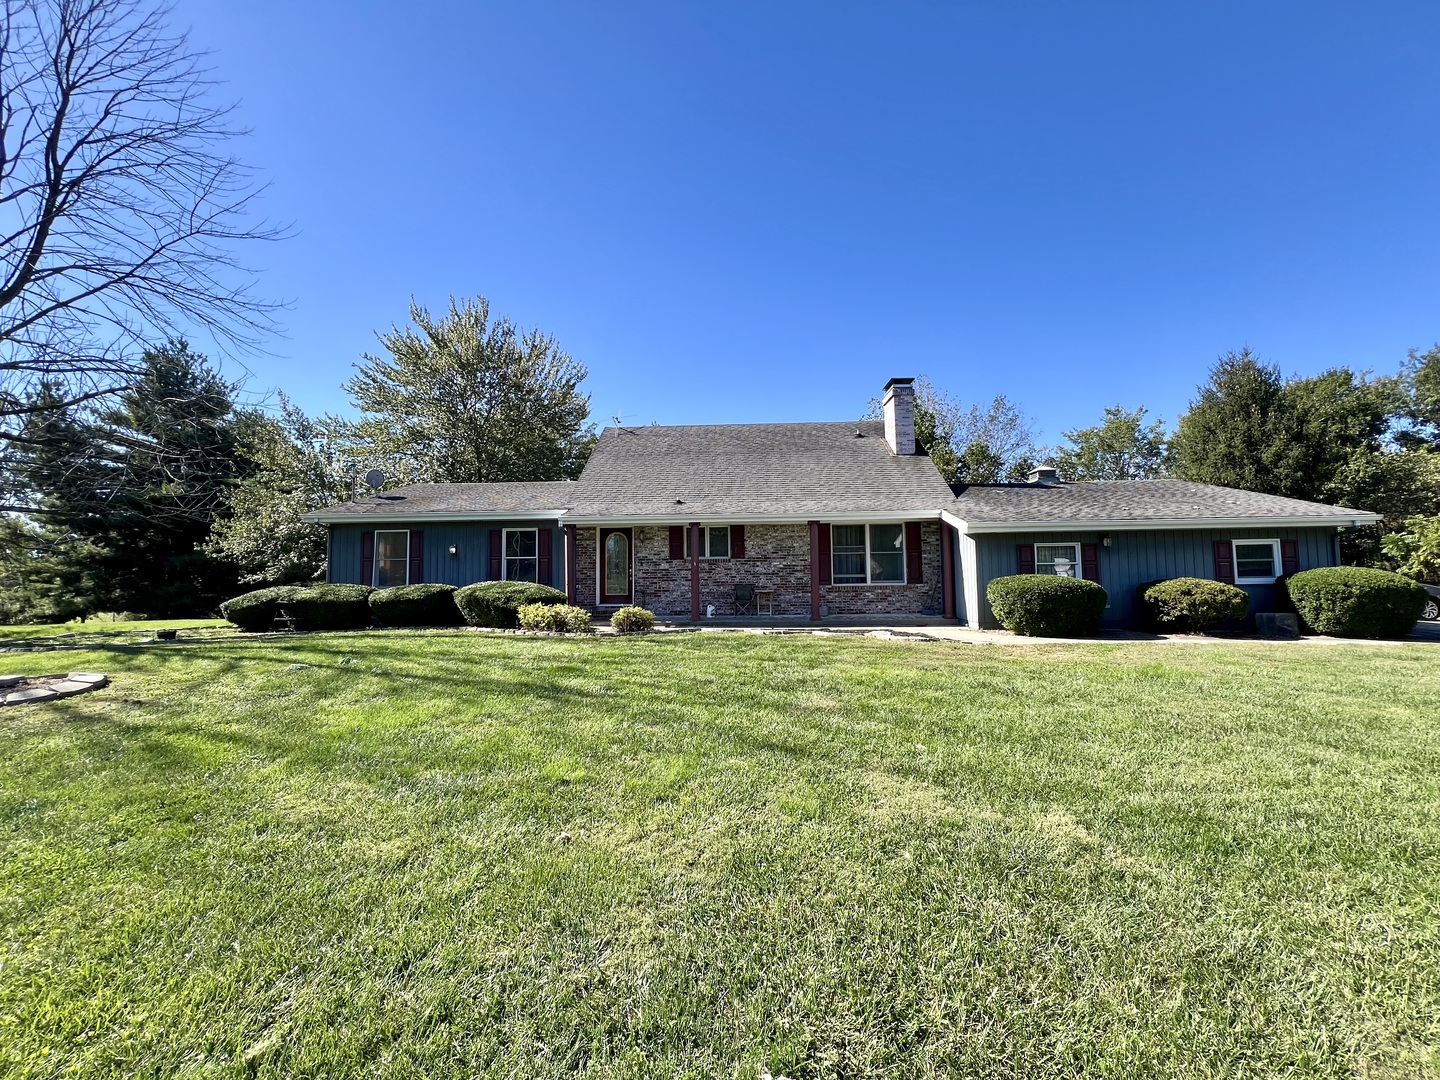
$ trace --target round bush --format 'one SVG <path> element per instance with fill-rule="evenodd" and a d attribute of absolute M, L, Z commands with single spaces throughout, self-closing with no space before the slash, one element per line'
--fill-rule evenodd
<path fill-rule="evenodd" d="M 305 590 L 300 586 L 279 586 L 252 591 L 224 602 L 219 606 L 222 616 L 242 630 L 255 632 L 275 629 L 278 606 Z"/>
<path fill-rule="evenodd" d="M 330 584 L 303 589 L 288 600 L 287 605 L 298 630 L 348 630 L 368 628 L 372 620 L 368 598 L 374 590 L 367 586 L 351 584 Z"/>
<path fill-rule="evenodd" d="M 987 597 L 997 619 L 1003 627 L 1015 633 L 1032 636 L 1086 636 L 1098 632 L 1108 596 L 1098 582 L 1047 574 L 1026 574 L 993 579 L 987 587 Z"/>
<path fill-rule="evenodd" d="M 611 626 L 618 634 L 627 634 L 648 632 L 653 629 L 655 618 L 654 614 L 647 609 L 637 606 L 627 606 L 619 609 L 611 615 Z"/>
<path fill-rule="evenodd" d="M 528 604 L 566 604 L 569 600 L 564 592 L 544 585 L 515 581 L 491 581 L 468 585 L 456 590 L 454 600 L 465 621 L 472 626 L 513 629 L 517 627 L 519 607 Z"/>
<path fill-rule="evenodd" d="M 369 595 L 368 601 L 371 612 L 377 622 L 388 627 L 456 626 L 464 622 L 454 599 L 455 586 L 436 583 L 427 583 L 376 590 Z"/>
<path fill-rule="evenodd" d="M 1408 634 L 1423 611 L 1428 594 L 1420 584 L 1398 574 L 1376 569 L 1356 567 L 1331 567 L 1308 570 L 1291 576 L 1287 582 L 1289 595 L 1303 621 L 1318 633 L 1346 637 L 1375 638 L 1399 638 Z"/>
<path fill-rule="evenodd" d="M 517 611 L 518 626 L 522 629 L 567 633 L 590 633 L 592 629 L 590 615 L 586 610 L 566 604 L 535 603 L 523 605 Z"/>
<path fill-rule="evenodd" d="M 1230 583 L 1191 577 L 1182 577 L 1154 583 L 1143 590 L 1142 601 L 1147 611 L 1147 623 L 1161 629 L 1192 633 L 1201 633 L 1218 622 L 1243 619 L 1249 610 L 1249 595 L 1242 589 Z"/>

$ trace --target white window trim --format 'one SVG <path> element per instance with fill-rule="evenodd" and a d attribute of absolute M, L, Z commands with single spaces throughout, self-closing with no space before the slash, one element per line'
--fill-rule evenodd
<path fill-rule="evenodd" d="M 1262 538 L 1231 539 L 1232 566 L 1234 571 L 1234 583 L 1238 585 L 1253 584 L 1251 585 L 1273 584 L 1283 572 L 1282 548 L 1280 539 Z M 1240 562 L 1236 544 L 1252 545 L 1269 544 L 1272 548 L 1272 566 L 1277 572 L 1271 576 L 1245 577 L 1240 576 Z"/>
<path fill-rule="evenodd" d="M 1075 571 L 1074 578 L 1083 579 L 1082 546 L 1079 542 L 1037 542 L 1032 547 L 1032 559 L 1037 575 L 1044 572 L 1040 570 L 1041 562 L 1038 553 L 1039 546 L 1054 547 L 1071 547 L 1074 553 L 1073 564 Z"/>
<path fill-rule="evenodd" d="M 908 539 L 904 522 L 876 522 L 872 523 L 839 521 L 830 523 L 831 586 L 842 588 L 885 587 L 908 585 Z M 834 568 L 835 548 L 834 529 L 837 527 L 860 526 L 864 527 L 865 543 L 864 561 L 866 569 L 866 582 L 836 582 Z M 872 525 L 896 525 L 900 526 L 901 545 L 900 549 L 902 574 L 900 580 L 890 581 L 872 581 L 871 576 L 871 560 L 872 550 L 871 531 Z"/>
<path fill-rule="evenodd" d="M 536 579 L 538 583 L 539 573 L 539 559 L 538 528 L 503 528 L 502 532 L 501 545 L 501 580 L 508 580 L 508 563 L 510 558 L 507 554 L 508 548 L 508 535 L 512 533 L 530 532 L 535 534 L 535 549 L 536 553 L 533 559 L 536 565 Z"/>
<path fill-rule="evenodd" d="M 372 579 L 369 584 L 375 588 L 383 588 L 377 583 L 381 567 L 380 550 L 380 537 L 384 535 L 405 534 L 406 538 L 404 566 L 405 566 L 405 580 L 403 584 L 409 586 L 409 568 L 411 563 L 410 536 L 410 530 L 376 530 L 373 535 L 372 570 Z M 394 585 L 382 586 L 385 587 L 401 587 Z"/>
<path fill-rule="evenodd" d="M 701 525 L 700 529 L 701 537 L 701 561 L 725 561 L 732 558 L 731 554 L 720 556 L 713 556 L 709 554 L 711 545 L 710 538 L 711 529 L 724 528 L 729 534 L 730 548 L 733 552 L 733 529 L 730 525 L 707 526 Z M 691 526 L 685 526 L 683 531 L 684 539 L 684 559 L 688 561 L 691 557 L 690 549 L 691 541 Z"/>

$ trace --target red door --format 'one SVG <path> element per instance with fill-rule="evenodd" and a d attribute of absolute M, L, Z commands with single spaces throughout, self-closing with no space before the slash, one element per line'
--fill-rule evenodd
<path fill-rule="evenodd" d="M 631 529 L 603 528 L 599 530 L 599 564 L 600 593 L 599 604 L 604 605 L 624 605 L 632 603 L 633 589 L 633 549 Z"/>

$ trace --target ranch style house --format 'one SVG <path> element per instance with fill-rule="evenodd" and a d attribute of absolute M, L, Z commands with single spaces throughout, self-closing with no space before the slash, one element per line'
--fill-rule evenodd
<path fill-rule="evenodd" d="M 990 579 L 1013 574 L 1050 573 L 1095 579 L 1108 590 L 1107 627 L 1136 624 L 1138 585 L 1189 575 L 1233 582 L 1251 594 L 1251 611 L 1275 610 L 1277 578 L 1300 570 L 1339 564 L 1339 533 L 1379 521 L 1374 513 L 1179 480 L 1062 483 L 1051 468 L 1036 468 L 1027 483 L 949 486 L 914 438 L 914 380 L 896 377 L 885 385 L 882 421 L 605 428 L 576 481 L 409 485 L 314 511 L 305 518 L 329 526 L 327 580 L 384 587 L 429 581 L 456 584 L 505 579 L 549 583 L 597 615 L 634 603 L 669 619 L 731 618 L 770 614 L 782 618 L 941 616 L 978 629 L 998 626 L 984 596 Z"/>

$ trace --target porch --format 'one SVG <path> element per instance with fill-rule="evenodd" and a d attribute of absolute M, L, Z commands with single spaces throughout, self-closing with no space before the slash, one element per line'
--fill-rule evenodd
<path fill-rule="evenodd" d="M 747 626 L 778 625 L 799 620 L 824 626 L 828 620 L 945 620 L 953 615 L 953 531 L 937 520 L 844 525 L 821 522 L 733 523 L 565 525 L 566 587 L 571 602 L 602 617 L 624 603 L 644 606 L 663 619 L 713 625 L 734 619 Z M 888 562 L 864 552 L 861 581 L 838 580 L 832 537 L 836 529 L 864 530 L 865 537 L 884 535 L 893 548 Z M 888 571 L 887 580 L 865 568 L 876 566 Z M 942 531 L 952 535 L 942 544 Z"/>

